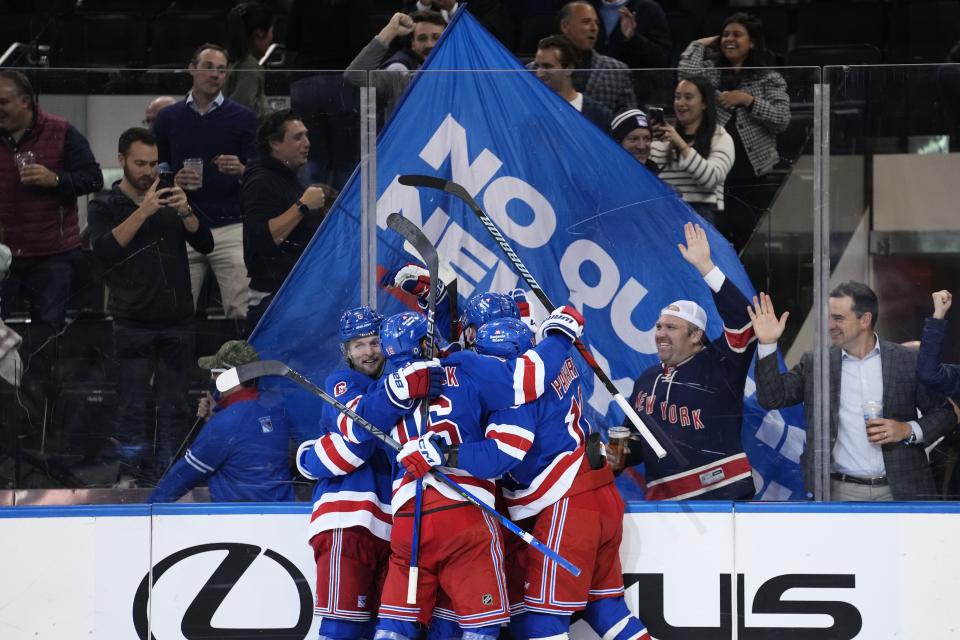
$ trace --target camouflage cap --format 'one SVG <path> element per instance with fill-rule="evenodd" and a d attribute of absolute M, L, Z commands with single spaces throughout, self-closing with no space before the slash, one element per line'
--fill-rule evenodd
<path fill-rule="evenodd" d="M 202 357 L 197 360 L 198 366 L 203 369 L 229 369 L 240 365 L 259 360 L 259 355 L 253 346 L 242 340 L 231 340 L 222 345 L 215 355 Z"/>

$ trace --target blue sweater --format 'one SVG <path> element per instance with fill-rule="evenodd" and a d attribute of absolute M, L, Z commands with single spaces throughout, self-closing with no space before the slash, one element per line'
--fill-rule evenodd
<path fill-rule="evenodd" d="M 282 406 L 260 399 L 256 389 L 242 389 L 218 402 L 214 417 L 204 426 L 184 456 L 175 463 L 148 498 L 148 502 L 174 502 L 206 478 L 212 502 L 258 502 L 291 501 L 295 499 L 288 461 L 289 453 L 289 428 Z"/>
<path fill-rule="evenodd" d="M 210 227 L 218 227 L 241 222 L 240 195 L 240 176 L 232 176 L 220 172 L 212 161 L 217 155 L 236 155 L 244 165 L 256 156 L 255 139 L 257 120 L 253 111 L 229 99 L 225 99 L 222 105 L 201 116 L 183 100 L 158 112 L 154 130 L 158 139 L 159 162 L 167 162 L 175 173 L 182 168 L 184 159 L 198 157 L 204 160 L 202 189 L 187 192 L 191 204 L 197 211 L 197 215 Z"/>
<path fill-rule="evenodd" d="M 960 399 L 960 365 L 943 364 L 942 359 L 942 352 L 946 329 L 946 320 L 928 317 L 925 321 L 917 363 L 917 377 L 918 381 L 933 390 L 949 396 L 956 401 Z"/>

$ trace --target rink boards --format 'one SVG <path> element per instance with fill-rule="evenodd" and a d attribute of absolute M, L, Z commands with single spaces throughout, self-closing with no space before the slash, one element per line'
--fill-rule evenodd
<path fill-rule="evenodd" d="M 960 592 L 960 503 L 867 505 L 829 504 L 630 503 L 626 517 L 622 556 L 627 601 L 659 639 L 861 638 L 869 640 L 960 637 L 960 617 L 955 606 Z M 0 591 L 0 636 L 6 640 L 46 638 L 148 638 L 148 624 L 157 640 L 210 637 L 316 638 L 317 623 L 313 616 L 314 565 L 305 537 L 309 505 L 189 505 L 0 508 L 0 548 L 2 552 Z M 596 638 L 582 622 L 573 629 L 573 638 Z"/>

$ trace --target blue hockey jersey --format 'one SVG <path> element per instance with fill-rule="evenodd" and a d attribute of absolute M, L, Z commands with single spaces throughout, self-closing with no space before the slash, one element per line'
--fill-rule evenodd
<path fill-rule="evenodd" d="M 723 334 L 686 361 L 674 367 L 658 364 L 648 369 L 637 379 L 630 400 L 638 413 L 642 412 L 654 419 L 677 445 L 689 461 L 688 467 L 680 467 L 670 455 L 661 460 L 643 442 L 643 459 L 647 466 L 647 499 L 734 499 L 752 495 L 754 490 L 751 469 L 741 441 L 744 387 L 749 367 L 756 348 L 756 340 L 747 311 L 748 301 L 732 282 L 716 268 L 704 277 L 711 289 L 717 310 L 723 322 Z"/>
<path fill-rule="evenodd" d="M 257 389 L 244 388 L 224 398 L 218 403 L 215 414 L 203 428 L 184 456 L 177 461 L 148 498 L 148 502 L 173 502 L 206 478 L 213 502 L 247 501 L 252 502 L 291 501 L 295 499 L 288 462 L 289 448 L 289 431 L 282 404 L 267 405 L 260 397 Z"/>
<path fill-rule="evenodd" d="M 495 479 L 517 464 L 529 448 L 532 438 L 529 430 L 508 421 L 489 422 L 488 418 L 496 411 L 533 401 L 544 393 L 546 381 L 555 377 L 563 365 L 570 347 L 569 339 L 551 335 L 539 345 L 511 362 L 491 356 L 482 356 L 470 351 L 458 352 L 440 361 L 446 372 L 443 394 L 430 402 L 427 430 L 442 435 L 449 445 L 459 447 L 457 467 L 441 467 L 442 471 L 451 476 L 489 506 L 494 507 Z M 393 497 L 392 503 L 395 512 L 415 495 L 415 480 L 400 464 L 394 464 Z M 424 433 L 421 423 L 421 414 L 418 402 L 410 414 L 396 424 L 391 435 L 402 444 Z M 463 501 L 458 494 L 428 475 L 424 479 L 424 486 L 433 487 L 449 500 Z"/>
<path fill-rule="evenodd" d="M 520 520 L 533 516 L 558 501 L 569 491 L 583 464 L 587 434 L 591 431 L 591 424 L 582 416 L 583 398 L 579 380 L 580 374 L 572 359 L 568 357 L 562 367 L 545 392 L 536 402 L 497 413 L 490 420 L 512 422 L 532 432 L 531 445 L 522 461 L 503 477 L 502 484 L 503 494 L 512 520 Z"/>
<path fill-rule="evenodd" d="M 324 403 L 318 428 L 318 438 L 301 443 L 297 455 L 297 467 L 302 475 L 316 482 L 313 493 L 313 508 L 309 529 L 310 538 L 322 531 L 361 525 L 383 540 L 389 540 L 392 525 L 391 496 L 392 459 L 374 440 L 353 438 L 353 429 L 360 429 L 329 404 Z M 386 404 L 381 382 L 350 368 L 330 373 L 324 384 L 325 391 L 353 409 L 386 432 L 406 409 Z"/>

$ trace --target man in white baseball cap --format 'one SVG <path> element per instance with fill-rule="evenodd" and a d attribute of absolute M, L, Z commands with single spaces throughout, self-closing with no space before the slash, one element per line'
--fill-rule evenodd
<path fill-rule="evenodd" d="M 706 311 L 695 302 L 688 300 L 677 300 L 663 308 L 657 323 L 654 336 L 659 359 L 666 366 L 675 366 L 684 362 L 703 348 L 703 340 L 707 319 Z"/>
<path fill-rule="evenodd" d="M 745 379 L 757 344 L 748 312 L 748 300 L 712 261 L 706 230 L 688 222 L 684 229 L 686 244 L 677 245 L 683 257 L 699 274 L 710 293 L 723 326 L 722 334 L 711 341 L 704 335 L 708 316 L 701 306 L 691 300 L 676 300 L 662 309 L 654 334 L 660 364 L 650 367 L 637 378 L 630 401 L 635 408 L 657 422 L 688 459 L 684 466 L 671 456 L 659 460 L 643 442 L 628 453 L 626 464 L 646 463 L 646 498 L 650 500 L 678 500 L 691 499 L 736 500 L 748 499 L 754 495 L 751 468 L 740 439 Z"/>

